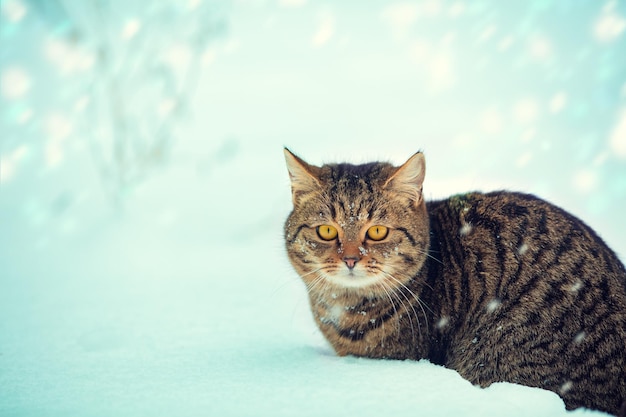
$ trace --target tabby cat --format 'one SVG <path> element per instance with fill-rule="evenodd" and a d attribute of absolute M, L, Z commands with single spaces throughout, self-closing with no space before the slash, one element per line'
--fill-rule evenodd
<path fill-rule="evenodd" d="M 617 414 L 626 398 L 626 272 L 623 264 L 592 229 L 570 214 L 532 195 L 510 192 L 472 193 L 457 195 L 441 201 L 424 202 L 422 188 L 425 172 L 424 154 L 418 152 L 399 168 L 387 163 L 309 165 L 285 148 L 285 156 L 291 180 L 293 209 L 285 224 L 286 247 L 290 261 L 307 286 L 313 318 L 337 354 L 375 358 L 426 359 L 455 370 L 472 383 L 485 387 L 495 382 L 504 381 L 552 390 L 562 397 L 567 409 L 585 407 Z"/>

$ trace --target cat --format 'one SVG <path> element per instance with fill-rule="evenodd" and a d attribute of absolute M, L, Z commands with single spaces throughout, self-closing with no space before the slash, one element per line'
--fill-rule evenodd
<path fill-rule="evenodd" d="M 626 403 L 626 272 L 623 264 L 592 229 L 569 213 L 533 195 L 505 191 L 461 194 L 439 201 L 425 201 L 422 188 L 425 172 L 425 159 L 420 151 L 399 167 L 386 163 L 310 165 L 285 148 L 285 156 L 291 182 L 293 209 L 283 227 L 288 258 L 306 286 L 315 323 L 338 354 L 374 358 L 426 360 L 455 370 L 471 383 L 484 387 L 503 381 L 551 390 L 561 396 L 568 410 L 583 407 L 617 414 Z"/>

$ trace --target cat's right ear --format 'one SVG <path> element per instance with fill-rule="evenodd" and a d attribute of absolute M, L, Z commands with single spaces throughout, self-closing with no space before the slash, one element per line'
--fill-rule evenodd
<path fill-rule="evenodd" d="M 320 168 L 309 164 L 294 154 L 286 148 L 284 148 L 285 159 L 291 182 L 292 196 L 293 203 L 295 205 L 300 201 L 302 196 L 320 189 L 320 184 L 319 180 Z"/>

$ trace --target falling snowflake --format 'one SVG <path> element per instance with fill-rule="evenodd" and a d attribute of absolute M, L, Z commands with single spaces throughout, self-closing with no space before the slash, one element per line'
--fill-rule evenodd
<path fill-rule="evenodd" d="M 566 381 L 561 385 L 559 389 L 559 393 L 562 395 L 564 395 L 570 391 L 571 391 L 574 385 L 572 381 Z"/>
<path fill-rule="evenodd" d="M 449 322 L 449 318 L 447 317 L 441 317 L 436 324 L 436 327 L 441 330 L 447 326 L 448 326 Z"/>
<path fill-rule="evenodd" d="M 586 338 L 587 337 L 586 332 L 582 331 L 581 331 L 573 338 L 574 343 L 578 345 L 582 343 Z"/>
<path fill-rule="evenodd" d="M 493 299 L 489 301 L 486 308 L 487 312 L 492 313 L 496 310 L 497 310 L 500 305 L 501 305 L 501 301 L 498 299 Z"/>
<path fill-rule="evenodd" d="M 517 252 L 519 256 L 523 256 L 529 250 L 529 246 L 525 243 L 523 243 L 518 247 Z"/>
<path fill-rule="evenodd" d="M 461 236 L 465 236 L 472 232 L 472 225 L 469 223 L 463 223 L 460 229 L 459 228 L 459 233 Z"/>
<path fill-rule="evenodd" d="M 576 282 L 570 286 L 569 291 L 573 292 L 577 292 L 581 289 L 583 288 L 583 282 L 579 280 L 576 280 Z"/>

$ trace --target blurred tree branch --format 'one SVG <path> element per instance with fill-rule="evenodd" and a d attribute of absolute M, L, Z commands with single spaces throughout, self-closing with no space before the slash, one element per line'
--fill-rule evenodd
<path fill-rule="evenodd" d="M 79 66 L 84 63 L 84 70 L 77 72 L 69 71 L 61 86 L 67 102 L 79 107 L 84 116 L 74 122 L 81 125 L 79 132 L 85 136 L 93 160 L 108 194 L 119 203 L 133 186 L 167 162 L 181 121 L 189 112 L 190 101 L 201 73 L 203 56 L 208 53 L 208 43 L 225 32 L 223 12 L 216 2 L 189 1 L 127 2 L 119 0 L 92 0 L 84 1 L 62 0 L 28 0 L 28 6 L 41 17 L 49 31 L 53 50 L 61 50 L 67 60 L 76 59 Z"/>

